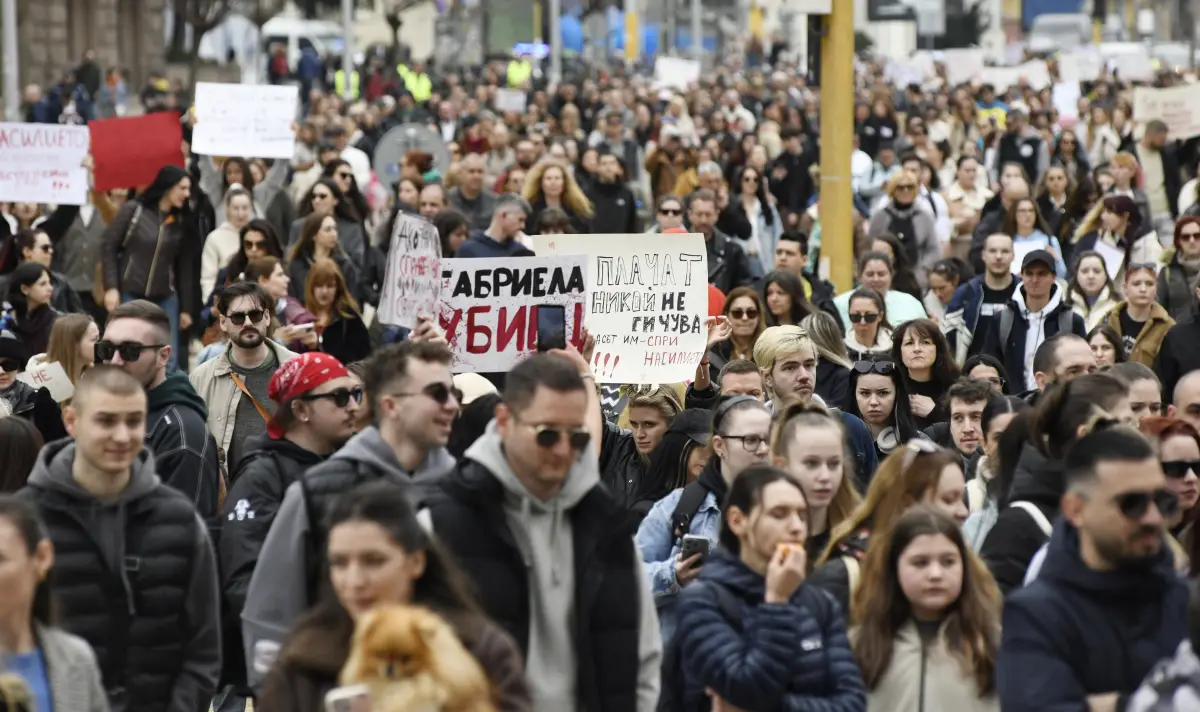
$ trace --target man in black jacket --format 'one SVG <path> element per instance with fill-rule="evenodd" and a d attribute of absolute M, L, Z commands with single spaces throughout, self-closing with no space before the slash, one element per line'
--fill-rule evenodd
<path fill-rule="evenodd" d="M 100 365 L 84 373 L 76 382 L 72 405 L 63 410 L 64 420 L 75 439 L 57 441 L 44 448 L 21 496 L 37 507 L 56 552 L 52 593 L 62 608 L 64 628 L 84 638 L 94 649 L 112 709 L 127 712 L 202 712 L 208 709 L 220 673 L 219 598 L 215 558 L 206 528 L 188 498 L 162 483 L 154 471 L 154 459 L 143 444 L 148 402 L 139 382 L 117 367 Z"/>
<path fill-rule="evenodd" d="M 601 150 L 599 154 L 599 180 L 593 184 L 588 191 L 588 196 L 593 204 L 594 213 L 590 223 L 590 232 L 596 234 L 631 234 L 640 232 L 636 200 L 632 192 L 625 183 L 623 162 L 614 154 Z"/>
<path fill-rule="evenodd" d="M 692 194 L 688 209 L 688 220 L 691 231 L 703 235 L 707 245 L 709 276 L 709 283 L 727 294 L 734 288 L 740 286 L 750 286 L 753 280 L 747 255 L 736 241 L 730 239 L 715 227 L 717 216 L 717 199 L 714 193 L 706 189 L 700 189 Z"/>
<path fill-rule="evenodd" d="M 540 709 L 600 712 L 645 712 L 656 707 L 662 649 L 655 606 L 627 512 L 600 482 L 596 450 L 602 417 L 588 362 L 574 350 L 533 356 L 509 372 L 503 400 L 485 434 L 469 449 L 461 466 L 441 481 L 427 500 L 434 531 L 473 579 L 485 612 L 512 635 L 523 652 L 529 684 Z"/>
<path fill-rule="evenodd" d="M 206 425 L 207 409 L 184 372 L 166 373 L 171 354 L 169 316 L 160 306 L 145 300 L 133 300 L 111 310 L 102 340 L 95 345 L 95 362 L 114 364 L 132 375 L 146 390 L 148 401 L 148 418 L 145 434 L 146 444 L 154 454 L 156 471 L 165 483 L 185 494 L 206 521 L 214 521 L 217 515 L 222 476 L 217 446 Z"/>

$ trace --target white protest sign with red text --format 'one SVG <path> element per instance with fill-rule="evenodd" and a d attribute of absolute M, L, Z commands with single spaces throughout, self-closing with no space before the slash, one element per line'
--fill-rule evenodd
<path fill-rule="evenodd" d="M 73 396 L 74 386 L 61 364 L 57 362 L 47 362 L 26 370 L 17 376 L 17 380 L 22 381 L 36 389 L 47 388 L 55 401 L 60 403 Z"/>
<path fill-rule="evenodd" d="M 441 303 L 439 321 L 454 355 L 453 372 L 502 372 L 510 370 L 521 359 L 537 350 L 537 305 L 564 306 L 567 341 L 578 348 L 581 343 L 585 304 L 585 259 L 582 255 L 545 257 L 458 259 L 442 259 Z"/>
<path fill-rule="evenodd" d="M 396 217 L 389 249 L 383 292 L 380 299 L 379 318 L 382 323 L 415 329 L 418 315 L 432 316 L 437 314 L 442 280 L 440 272 L 441 244 L 437 228 L 421 217 L 400 213 Z"/>
<path fill-rule="evenodd" d="M 83 164 L 89 149 L 89 132 L 86 126 L 49 124 L 0 123 L 0 202 L 19 202 L 82 205 L 87 202 L 88 176 Z"/>

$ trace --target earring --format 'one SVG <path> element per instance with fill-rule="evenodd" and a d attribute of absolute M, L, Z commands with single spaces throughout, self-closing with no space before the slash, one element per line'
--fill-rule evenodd
<path fill-rule="evenodd" d="M 302 422 L 307 423 L 309 422 L 309 418 L 308 417 L 304 417 L 302 420 Z"/>

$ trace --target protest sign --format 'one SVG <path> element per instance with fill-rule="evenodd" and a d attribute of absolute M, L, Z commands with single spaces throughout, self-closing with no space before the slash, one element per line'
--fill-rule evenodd
<path fill-rule="evenodd" d="M 494 107 L 497 111 L 508 112 L 514 112 L 522 115 L 526 110 L 527 97 L 525 92 L 516 90 L 498 89 L 495 94 L 493 102 Z"/>
<path fill-rule="evenodd" d="M 155 178 L 159 169 L 166 165 L 183 166 L 182 141 L 182 127 L 179 114 L 172 112 L 156 112 L 140 116 L 95 121 L 88 123 L 93 161 L 93 179 L 95 191 L 105 191 L 117 188 L 149 185 Z"/>
<path fill-rule="evenodd" d="M 654 69 L 654 87 L 659 88 L 674 88 L 682 90 L 699 81 L 701 70 L 701 66 L 698 61 L 687 59 L 659 55 L 656 59 Z"/>
<path fill-rule="evenodd" d="M 961 49 L 948 49 L 943 52 L 943 62 L 945 67 L 947 81 L 952 87 L 964 83 L 968 83 L 979 75 L 985 67 L 986 52 L 982 49 L 972 48 L 965 48 Z"/>
<path fill-rule="evenodd" d="M 592 365 L 598 382 L 605 383 L 654 384 L 687 381 L 694 377 L 695 368 L 706 353 L 708 296 L 708 271 L 707 252 L 703 237 L 698 234 L 641 234 L 633 235 L 558 235 L 533 237 L 536 252 L 540 255 L 579 254 L 587 255 L 587 327 L 597 343 Z"/>
<path fill-rule="evenodd" d="M 204 155 L 292 159 L 295 149 L 295 137 L 292 127 L 297 118 L 298 94 L 295 87 L 212 83 L 202 82 L 195 86 L 195 121 L 192 147 L 194 152 Z"/>
<path fill-rule="evenodd" d="M 49 124 L 0 123 L 0 201 L 81 205 L 87 203 L 88 175 L 83 163 L 89 149 L 88 128 L 84 126 Z"/>
<path fill-rule="evenodd" d="M 421 217 L 398 212 L 392 234 L 384 283 L 379 308 L 379 318 L 382 323 L 415 329 L 418 315 L 434 316 L 437 312 L 441 286 L 439 267 L 441 248 L 439 233 L 433 225 Z"/>
<path fill-rule="evenodd" d="M 1200 134 L 1200 83 L 1166 88 L 1135 87 L 1133 98 L 1133 115 L 1140 124 L 1157 118 L 1167 124 L 1170 139 L 1184 140 Z"/>
<path fill-rule="evenodd" d="M 460 259 L 441 260 L 442 292 L 439 321 L 454 355 L 453 372 L 505 372 L 524 357 L 536 351 L 537 322 L 536 313 L 538 305 L 564 306 L 567 341 L 578 348 L 581 344 L 585 302 L 585 257 L 578 255 L 545 257 Z"/>
<path fill-rule="evenodd" d="M 17 376 L 17 380 L 21 381 L 36 389 L 47 388 L 55 401 L 60 403 L 73 396 L 74 386 L 61 364 L 57 362 L 47 362 L 26 370 Z"/>

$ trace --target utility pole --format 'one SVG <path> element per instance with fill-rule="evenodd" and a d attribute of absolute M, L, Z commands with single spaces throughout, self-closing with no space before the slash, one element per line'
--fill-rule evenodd
<path fill-rule="evenodd" d="M 549 7 L 550 16 L 549 21 L 550 45 L 550 73 L 549 80 L 552 85 L 561 84 L 563 73 L 563 50 L 561 32 L 561 0 L 549 0 Z"/>
<path fill-rule="evenodd" d="M 5 111 L 5 120 L 9 122 L 18 122 L 20 118 L 19 57 L 16 0 L 2 0 L 3 46 L 4 75 L 3 80 L 3 92 Z"/>
<path fill-rule="evenodd" d="M 822 231 L 822 253 L 830 259 L 830 277 L 839 291 L 853 288 L 854 267 L 852 214 L 854 210 L 850 169 L 854 130 L 854 32 L 853 3 L 834 0 L 829 14 L 823 16 L 823 34 L 821 38 L 820 95 L 820 199 L 819 210 Z"/>
<path fill-rule="evenodd" d="M 350 101 L 353 97 L 353 86 L 352 77 L 354 70 L 354 37 L 353 33 L 354 27 L 354 0 L 341 0 L 341 10 L 343 29 L 343 42 L 342 67 L 345 77 L 343 99 Z"/>

